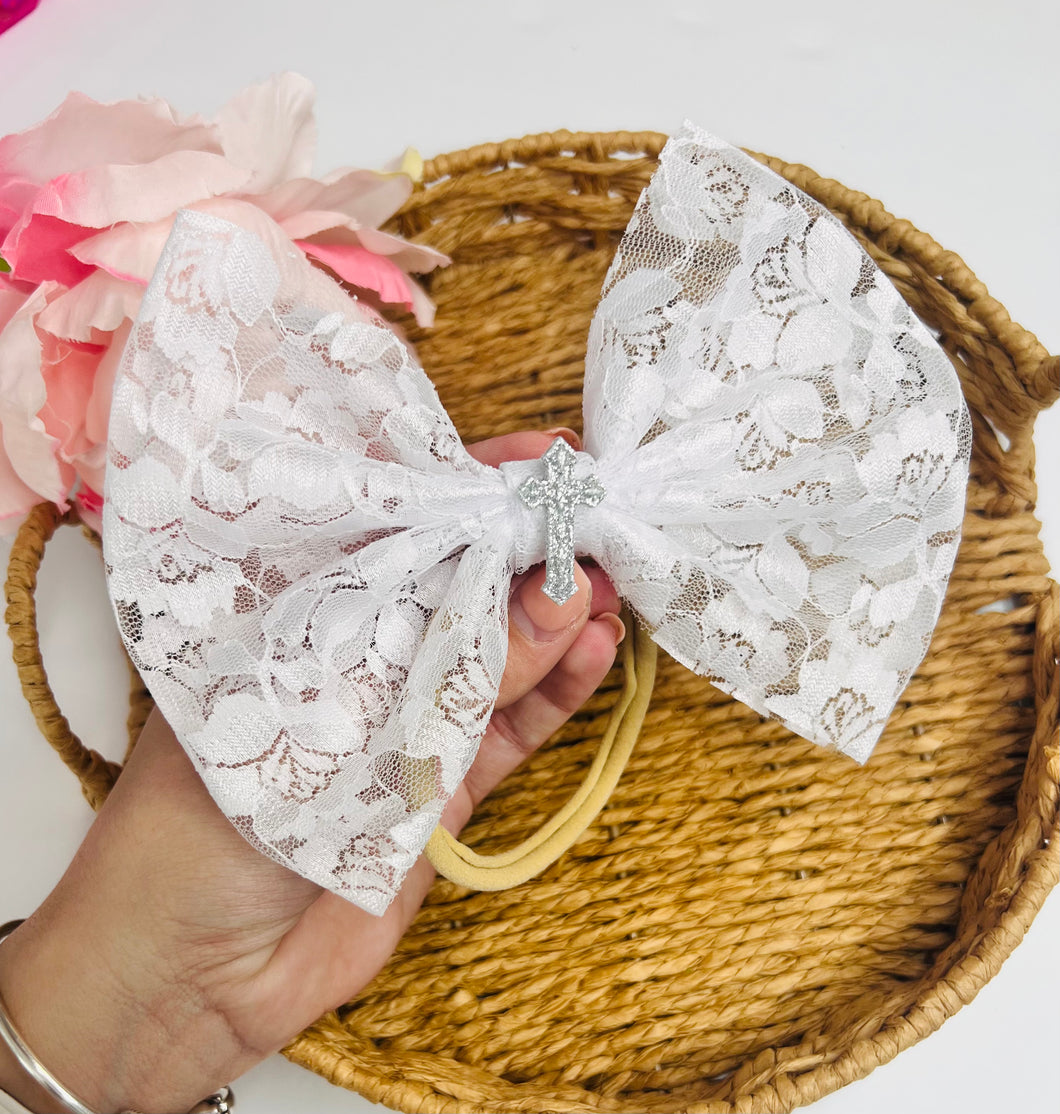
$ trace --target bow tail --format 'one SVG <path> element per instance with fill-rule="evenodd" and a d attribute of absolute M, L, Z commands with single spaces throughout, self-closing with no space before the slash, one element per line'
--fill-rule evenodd
<path fill-rule="evenodd" d="M 689 124 L 667 144 L 616 253 L 589 336 L 584 397 L 585 441 L 608 495 L 597 510 L 616 519 L 601 560 L 617 587 L 672 655 L 763 715 L 775 717 L 799 734 L 864 761 L 927 648 L 958 547 L 972 431 L 957 377 L 949 359 L 887 278 L 831 213 L 750 157 Z"/>

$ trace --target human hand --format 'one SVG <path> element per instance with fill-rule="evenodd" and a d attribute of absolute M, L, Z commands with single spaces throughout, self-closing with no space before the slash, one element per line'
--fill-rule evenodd
<path fill-rule="evenodd" d="M 384 917 L 374 917 L 254 850 L 217 807 L 164 719 L 156 711 L 148 721 L 130 760 L 65 875 L 44 903 L 0 948 L 0 992 L 29 1046 L 51 1071 L 95 1110 L 184 1111 L 282 1046 L 325 1011 L 349 1000 L 379 972 L 415 915 L 435 876 L 430 863 L 421 856 Z M 583 703 L 607 674 L 623 633 L 616 592 L 600 569 L 577 567 L 575 596 L 559 607 L 542 594 L 543 568 L 517 578 L 512 597 L 508 656 L 497 705 L 474 764 L 443 815 L 442 824 L 456 835 L 468 820 L 474 806 Z M 549 434 L 527 432 L 487 440 L 467 450 L 485 464 L 539 457 L 554 440 Z M 32 1109 L 49 1109 L 47 1096 L 1 1059 L 0 1084 Z"/>

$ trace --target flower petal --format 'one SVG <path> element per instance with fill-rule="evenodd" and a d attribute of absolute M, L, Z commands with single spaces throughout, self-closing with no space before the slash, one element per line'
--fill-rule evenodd
<path fill-rule="evenodd" d="M 96 370 L 100 360 L 100 351 L 71 346 L 65 342 L 52 340 L 45 348 L 42 371 L 46 392 L 46 400 L 39 413 L 48 434 L 55 439 L 59 457 L 67 462 L 92 447 L 85 434 L 85 416 Z"/>
<path fill-rule="evenodd" d="M 83 240 L 69 251 L 72 256 L 89 267 L 101 269 L 116 279 L 143 286 L 148 283 L 172 228 L 173 214 L 160 220 L 143 224 L 117 223 L 114 227 Z"/>
<path fill-rule="evenodd" d="M 407 278 L 403 271 L 386 257 L 377 255 L 359 245 L 343 244 L 323 244 L 297 240 L 296 245 L 309 255 L 323 263 L 342 279 L 356 286 L 376 291 L 384 302 L 403 305 L 411 309 L 412 299 Z"/>
<path fill-rule="evenodd" d="M 36 284 L 31 284 L 20 280 L 11 274 L 6 272 L 0 271 L 0 292 L 14 292 L 23 298 L 33 293 L 36 288 Z"/>
<path fill-rule="evenodd" d="M 195 200 L 232 192 L 245 182 L 248 173 L 228 164 L 223 158 L 209 153 L 180 151 L 143 166 L 110 166 L 98 167 L 52 179 L 36 196 L 31 207 L 7 235 L 0 251 L 15 273 L 22 279 L 37 282 L 51 280 L 73 285 L 89 272 L 68 254 L 71 248 L 91 235 L 90 229 L 110 227 L 118 222 L 152 222 Z"/>
<path fill-rule="evenodd" d="M 324 182 L 306 178 L 281 183 L 258 196 L 255 201 L 279 222 L 306 209 L 330 210 L 342 213 L 347 220 L 352 219 L 355 227 L 376 227 L 393 215 L 409 197 L 412 187 L 410 179 L 404 174 L 392 174 L 360 169 L 348 169 Z"/>
<path fill-rule="evenodd" d="M 182 121 L 167 102 L 153 98 L 100 103 L 78 91 L 70 94 L 51 116 L 27 130 L 0 138 L 0 175 L 23 177 L 39 185 L 70 171 L 109 163 L 128 164 L 148 163 L 176 150 L 195 150 L 222 154 L 217 128 L 195 115 Z"/>
<path fill-rule="evenodd" d="M 0 335 L 0 423 L 6 455 L 19 478 L 42 497 L 53 501 L 66 509 L 64 498 L 69 485 L 55 453 L 56 440 L 46 432 L 44 423 L 38 415 L 46 400 L 45 382 L 41 371 L 42 345 L 34 327 L 34 316 L 63 288 L 57 284 L 45 283 L 12 315 Z"/>
<path fill-rule="evenodd" d="M 0 446 L 0 537 L 17 528 L 22 514 L 41 501 L 41 496 L 24 483 L 15 470 L 1 443 Z"/>
<path fill-rule="evenodd" d="M 424 245 L 414 244 L 399 237 L 373 228 L 363 228 L 355 234 L 358 241 L 375 254 L 387 256 L 404 271 L 426 273 L 440 266 L 448 265 L 452 260 L 443 253 Z"/>
<path fill-rule="evenodd" d="M 52 178 L 33 201 L 33 212 L 57 217 L 68 222 L 91 228 L 105 228 L 118 221 L 154 221 L 193 201 L 233 192 L 245 186 L 249 176 L 246 170 L 232 165 L 223 156 L 201 151 L 177 151 L 144 164 L 98 166 Z"/>
<path fill-rule="evenodd" d="M 71 340 L 92 342 L 97 332 L 113 332 L 124 320 L 136 317 L 144 290 L 138 285 L 115 278 L 103 270 L 95 270 L 88 277 L 60 295 L 43 309 L 37 319 L 37 327 L 57 337 Z"/>
<path fill-rule="evenodd" d="M 30 205 L 38 190 L 38 185 L 26 179 L 6 174 L 0 166 L 0 243 L 4 239 L 20 218 L 23 211 Z"/>
<path fill-rule="evenodd" d="M 436 307 L 426 292 L 416 280 L 410 277 L 407 279 L 410 292 L 413 314 L 418 325 L 424 328 L 431 328 L 434 324 Z"/>
<path fill-rule="evenodd" d="M 305 178 L 311 173 L 316 139 L 316 127 L 313 115 L 315 92 L 313 84 L 300 75 L 287 72 L 243 90 L 222 108 L 215 118 L 225 154 L 233 165 L 252 172 L 245 189 L 259 192 L 292 178 Z"/>
<path fill-rule="evenodd" d="M 349 217 L 339 212 L 315 209 L 308 209 L 283 218 L 274 217 L 289 237 L 294 241 L 305 239 L 339 228 L 354 228 L 359 227 Z"/>
<path fill-rule="evenodd" d="M 145 286 L 150 280 L 173 225 L 175 213 L 148 224 L 122 223 L 83 241 L 70 251 L 75 258 L 91 266 L 99 268 L 124 281 Z M 185 209 L 210 213 L 255 231 L 268 225 L 276 232 L 275 223 L 251 202 L 232 197 L 214 197 L 192 202 Z"/>
<path fill-rule="evenodd" d="M 413 182 L 423 182 L 424 161 L 419 151 L 415 148 L 408 147 L 401 154 L 385 163 L 381 169 L 384 173 L 403 174 Z M 339 175 L 334 173 L 329 180 L 335 180 Z"/>
<path fill-rule="evenodd" d="M 69 250 L 87 235 L 85 229 L 51 216 L 36 216 L 29 214 L 9 232 L 0 249 L 4 257 L 20 280 L 36 284 L 52 280 L 71 287 L 92 272 L 70 255 Z"/>
<path fill-rule="evenodd" d="M 101 358 L 95 374 L 92 394 L 87 405 L 85 427 L 88 438 L 95 444 L 105 445 L 114 384 L 117 371 L 133 322 L 131 318 L 123 322 L 115 332 L 109 346 Z M 103 491 L 103 480 L 101 474 L 94 485 L 99 491 Z"/>
<path fill-rule="evenodd" d="M 13 289 L 5 287 L 0 287 L 0 334 L 15 314 L 25 303 L 27 295 Z"/>
<path fill-rule="evenodd" d="M 75 498 L 79 516 L 83 523 L 98 534 L 102 534 L 102 519 L 103 497 L 88 484 L 82 483 L 76 494 Z M 0 532 L 3 528 L 0 522 Z"/>

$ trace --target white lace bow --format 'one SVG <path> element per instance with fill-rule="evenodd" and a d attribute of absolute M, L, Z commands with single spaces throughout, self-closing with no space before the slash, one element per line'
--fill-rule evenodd
<path fill-rule="evenodd" d="M 660 647 L 728 693 L 801 735 L 864 761 L 927 647 L 959 542 L 971 425 L 950 361 L 872 261 L 826 209 L 738 150 L 688 125 L 667 146 L 616 253 L 589 334 L 583 401 L 585 451 L 491 468 L 468 455 L 429 380 L 396 335 L 307 261 L 263 215 L 249 228 L 195 212 L 181 213 L 144 299 L 113 394 L 103 541 L 110 591 L 127 650 L 219 805 L 248 841 L 280 862 L 375 914 L 386 909 L 470 765 L 491 714 L 505 664 L 510 578 L 549 555 L 549 576 L 560 597 L 573 552 L 595 559 Z"/>

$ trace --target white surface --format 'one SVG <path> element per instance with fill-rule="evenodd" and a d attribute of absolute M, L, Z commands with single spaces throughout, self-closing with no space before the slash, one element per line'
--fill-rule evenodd
<path fill-rule="evenodd" d="M 236 0 L 191 0 L 167 5 L 130 0 L 42 0 L 40 10 L 0 40 L 0 134 L 21 129 L 49 113 L 72 87 L 105 100 L 155 92 L 185 111 L 212 111 L 243 85 L 278 69 L 299 69 L 319 86 L 319 171 L 345 164 L 377 165 L 411 143 L 426 154 L 554 128 L 672 130 L 686 116 L 733 142 L 796 160 L 874 195 L 963 256 L 994 294 L 1054 352 L 1060 347 L 1057 269 L 1060 80 L 1054 58 L 1060 10 L 1050 2 L 892 2 L 887 8 L 836 2 L 797 6 L 772 0 L 724 7 L 691 1 L 485 4 L 481 3 L 329 4 L 320 0 L 252 5 Z M 813 1111 L 924 1114 L 943 1108 L 975 1114 L 1056 1109 L 1060 902 L 1054 895 L 999 976 L 940 1031 L 867 1078 L 815 1104 Z M 29 912 L 59 877 L 91 819 L 72 776 L 47 752 L 24 705 L 6 652 L 0 654 L 0 848 L 0 921 Z M 66 531 L 45 563 L 41 625 L 47 661 L 62 704 L 87 742 L 117 757 L 123 737 L 124 672 L 98 566 L 75 531 Z M 276 1057 L 239 1081 L 240 1108 L 247 1114 L 313 1109 L 321 1114 L 379 1109 Z M 1060 564 L 1060 406 L 1038 422 L 1040 513 L 1053 566 Z"/>

